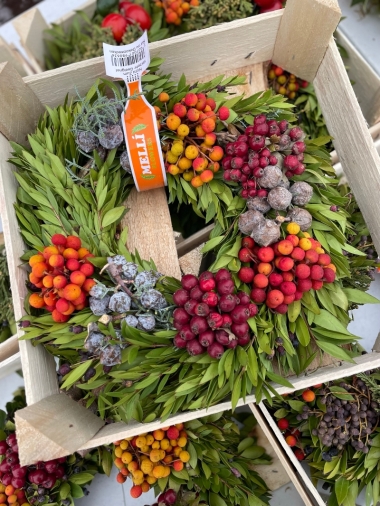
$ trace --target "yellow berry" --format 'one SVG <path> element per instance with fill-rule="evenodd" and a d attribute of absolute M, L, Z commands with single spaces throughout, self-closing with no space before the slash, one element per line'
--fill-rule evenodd
<path fill-rule="evenodd" d="M 163 460 L 165 458 L 166 454 L 167 453 L 163 450 L 159 450 L 160 454 L 160 460 Z"/>
<path fill-rule="evenodd" d="M 130 464 L 128 463 L 132 462 L 133 458 L 132 454 L 129 452 L 123 452 L 122 456 L 121 457 L 123 463 L 126 464 Z"/>
<path fill-rule="evenodd" d="M 195 159 L 198 155 L 199 151 L 197 147 L 193 145 L 188 145 L 185 151 L 185 157 L 191 160 Z"/>
<path fill-rule="evenodd" d="M 319 247 L 317 247 L 315 251 L 319 254 L 321 254 L 325 253 L 325 250 L 323 248 Z"/>
<path fill-rule="evenodd" d="M 288 224 L 286 228 L 287 232 L 292 235 L 296 235 L 298 234 L 300 230 L 300 226 L 296 223 L 294 222 L 292 222 Z"/>
<path fill-rule="evenodd" d="M 171 151 L 168 151 L 166 157 L 167 162 L 170 164 L 176 164 L 177 160 L 178 160 L 178 156 L 174 155 Z"/>
<path fill-rule="evenodd" d="M 189 127 L 187 125 L 183 124 L 181 124 L 177 129 L 177 134 L 180 136 L 184 137 L 188 135 L 189 135 L 190 131 Z"/>
<path fill-rule="evenodd" d="M 134 461 L 133 461 L 128 464 L 127 468 L 130 473 L 134 473 L 138 468 L 139 467 L 138 462 Z"/>
<path fill-rule="evenodd" d="M 173 144 L 170 150 L 173 155 L 178 156 L 182 154 L 184 150 L 183 144 L 178 143 L 174 143 L 176 144 Z"/>
<path fill-rule="evenodd" d="M 159 479 L 163 477 L 165 473 L 165 469 L 163 465 L 159 465 L 155 467 L 152 472 L 154 477 L 158 479 Z"/>
<path fill-rule="evenodd" d="M 144 477 L 140 478 L 135 478 L 133 475 L 132 480 L 135 486 L 136 485 L 140 485 L 145 481 Z"/>
<path fill-rule="evenodd" d="M 149 433 L 146 437 L 146 444 L 150 446 L 154 441 L 154 437 L 150 434 Z"/>
<path fill-rule="evenodd" d="M 303 236 L 307 238 L 310 238 L 312 236 L 307 232 L 303 232 Z"/>
<path fill-rule="evenodd" d="M 121 447 L 119 446 L 115 448 L 115 456 L 119 458 L 121 458 L 123 451 Z"/>
<path fill-rule="evenodd" d="M 153 450 L 154 449 L 160 449 L 160 442 L 158 441 L 154 441 L 151 446 Z"/>
<path fill-rule="evenodd" d="M 158 97 L 159 100 L 163 103 L 168 102 L 170 99 L 169 95 L 165 92 L 161 92 Z"/>
<path fill-rule="evenodd" d="M 307 238 L 301 238 L 299 242 L 299 247 L 305 251 L 310 250 L 312 246 L 311 241 Z"/>
<path fill-rule="evenodd" d="M 149 453 L 151 449 L 149 445 L 145 445 L 141 447 L 140 450 L 143 453 Z"/>
<path fill-rule="evenodd" d="M 170 440 L 170 444 L 172 447 L 176 447 L 177 445 L 177 441 L 176 439 L 172 440 L 174 439 Z"/>
<path fill-rule="evenodd" d="M 157 482 L 157 478 L 156 478 L 153 476 L 148 476 L 146 479 L 147 482 L 151 485 L 155 484 Z"/>
<path fill-rule="evenodd" d="M 169 448 L 170 444 L 169 440 L 167 439 L 163 439 L 161 442 L 161 449 L 163 450 L 167 450 Z"/>
<path fill-rule="evenodd" d="M 164 478 L 170 475 L 171 471 L 171 470 L 169 466 L 164 466 L 164 470 L 165 470 L 163 477 Z"/>
<path fill-rule="evenodd" d="M 166 124 L 169 129 L 174 131 L 177 130 L 181 123 L 181 119 L 176 115 L 172 113 L 167 117 L 166 122 Z"/>
<path fill-rule="evenodd" d="M 138 436 L 135 441 L 136 446 L 139 448 L 146 445 L 146 438 L 143 436 Z"/>
<path fill-rule="evenodd" d="M 185 157 L 182 157 L 178 162 L 177 164 L 181 171 L 182 170 L 186 170 L 190 169 L 192 165 L 192 161 Z"/>
<path fill-rule="evenodd" d="M 182 448 L 183 447 L 185 447 L 187 443 L 187 439 L 184 437 L 180 437 L 178 440 L 178 446 Z"/>
<path fill-rule="evenodd" d="M 179 457 L 182 462 L 186 463 L 190 460 L 190 456 L 189 452 L 185 451 L 181 451 Z"/>
<path fill-rule="evenodd" d="M 174 176 L 179 174 L 180 170 L 178 166 L 174 164 L 170 164 L 167 170 L 167 172 L 173 175 Z"/>
<path fill-rule="evenodd" d="M 154 467 L 154 463 L 149 460 L 144 460 L 141 464 L 141 469 L 144 474 L 150 474 L 152 471 Z"/>
<path fill-rule="evenodd" d="M 188 172 L 184 172 L 182 175 L 182 176 L 185 180 L 189 182 L 191 181 L 193 177 L 193 173 L 189 171 Z"/>
<path fill-rule="evenodd" d="M 122 450 L 126 450 L 127 449 L 129 445 L 128 441 L 125 440 L 121 441 L 120 446 L 120 447 Z"/>
<path fill-rule="evenodd" d="M 150 452 L 150 460 L 155 463 L 160 461 L 161 459 L 160 454 L 160 450 L 156 449 L 155 449 Z"/>
<path fill-rule="evenodd" d="M 142 470 L 138 469 L 132 473 L 134 479 L 137 480 L 144 479 L 144 474 Z"/>
<path fill-rule="evenodd" d="M 178 446 L 177 445 L 174 449 L 174 454 L 176 457 L 180 457 L 179 456 L 182 450 L 182 448 Z"/>

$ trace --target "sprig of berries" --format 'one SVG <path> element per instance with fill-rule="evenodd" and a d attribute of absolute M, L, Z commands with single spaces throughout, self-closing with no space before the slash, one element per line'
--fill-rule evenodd
<path fill-rule="evenodd" d="M 117 478 L 118 483 L 124 483 L 130 475 L 134 484 L 130 491 L 131 496 L 134 498 L 140 497 L 143 492 L 148 492 L 150 489 L 159 479 L 168 477 L 173 471 L 178 472 L 182 470 L 184 466 L 190 459 L 190 454 L 186 450 L 187 440 L 188 436 L 183 423 L 181 423 L 165 428 L 156 430 L 137 437 L 129 438 L 115 442 L 114 455 L 114 462 L 119 471 Z M 166 504 L 175 504 L 175 499 L 173 493 L 169 490 L 164 494 Z"/>
<path fill-rule="evenodd" d="M 53 320 L 60 323 L 68 321 L 72 312 L 84 309 L 88 304 L 88 293 L 96 283 L 91 277 L 94 272 L 94 267 L 87 259 L 95 256 L 87 249 L 82 247 L 80 238 L 73 236 L 66 237 L 61 234 L 54 234 L 52 238 L 52 245 L 44 248 L 42 252 L 32 256 L 29 260 L 29 264 L 32 270 L 28 278 L 34 289 L 41 289 L 41 291 L 33 293 L 29 296 L 29 303 L 32 308 L 44 309 L 52 313 Z"/>
<path fill-rule="evenodd" d="M 252 334 L 247 320 L 257 314 L 258 310 L 257 306 L 251 302 L 250 297 L 244 292 L 236 293 L 236 287 L 231 274 L 227 269 L 220 269 L 214 274 L 208 271 L 203 272 L 198 278 L 189 274 L 182 277 L 181 283 L 182 287 L 173 294 L 173 300 L 177 308 L 173 311 L 174 326 L 178 331 L 173 342 L 177 348 L 186 348 L 190 355 L 197 355 L 207 352 L 213 358 L 220 359 L 227 349 L 232 349 L 239 345 L 244 347 L 252 340 Z"/>
<path fill-rule="evenodd" d="M 239 279 L 252 287 L 250 298 L 257 304 L 263 304 L 278 313 L 285 314 L 288 310 L 288 305 L 295 301 L 300 300 L 305 292 L 312 290 L 320 290 L 324 283 L 331 283 L 335 281 L 336 267 L 331 261 L 331 257 L 326 253 L 319 242 L 314 239 L 306 232 L 300 232 L 300 227 L 295 223 L 291 223 L 286 226 L 289 233 L 286 238 L 270 246 L 264 247 L 257 246 L 251 237 L 245 237 L 242 241 L 242 247 L 238 254 L 240 261 L 246 264 L 238 272 Z"/>
<path fill-rule="evenodd" d="M 189 12 L 191 8 L 199 6 L 199 0 L 191 0 L 187 1 L 179 0 L 155 0 L 155 5 L 163 9 L 164 11 L 165 19 L 167 24 L 172 24 L 177 26 L 181 25 L 184 16 Z"/>
<path fill-rule="evenodd" d="M 293 74 L 286 71 L 280 67 L 273 64 L 272 63 L 268 71 L 268 75 L 269 87 L 273 88 L 277 93 L 287 96 L 291 100 L 297 99 L 297 93 L 300 89 L 305 88 L 309 85 L 309 82 L 298 78 Z"/>
<path fill-rule="evenodd" d="M 165 153 L 166 171 L 174 176 L 180 175 L 194 187 L 199 187 L 211 181 L 214 177 L 214 173 L 218 171 L 220 167 L 219 161 L 223 158 L 224 154 L 223 148 L 217 144 L 217 136 L 214 132 L 217 126 L 218 121 L 224 121 L 228 119 L 230 114 L 229 108 L 225 106 L 217 107 L 215 100 L 204 93 L 187 93 L 181 101 L 174 104 L 172 112 L 168 112 L 166 104 L 171 99 L 167 93 L 163 92 L 158 96 L 163 107 L 155 106 L 158 127 L 165 132 L 175 133 L 178 138 L 174 139 L 166 138 L 162 144 L 162 148 Z"/>

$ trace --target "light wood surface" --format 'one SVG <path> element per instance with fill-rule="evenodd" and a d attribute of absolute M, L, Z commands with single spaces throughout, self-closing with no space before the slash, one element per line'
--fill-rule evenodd
<path fill-rule="evenodd" d="M 341 17 L 341 12 L 337 0 L 287 0 L 277 35 L 272 62 L 299 77 L 308 81 L 313 80 L 323 58 L 332 35 Z"/>
<path fill-rule="evenodd" d="M 0 95 L 2 100 L 2 104 L 0 110 L 0 131 L 8 140 L 15 141 L 24 145 L 27 143 L 27 135 L 35 130 L 39 116 L 44 112 L 44 108 L 29 86 L 24 83 L 22 78 L 10 63 L 5 62 L 0 64 Z"/>
<path fill-rule="evenodd" d="M 269 426 L 267 421 L 262 412 L 255 404 L 251 403 L 249 406 L 269 444 L 265 447 L 266 451 L 270 456 L 273 451 L 278 463 L 277 467 L 281 478 L 283 473 L 287 474 L 288 478 L 293 483 L 305 505 L 308 506 L 314 506 L 314 504 L 311 500 L 305 486 L 299 476 L 298 472 L 289 460 L 281 446 L 278 439 Z M 271 479 L 270 475 L 266 477 L 267 486 L 272 480 L 276 480 L 276 474 Z M 272 463 L 268 471 L 272 471 Z M 273 467 L 273 472 L 277 468 Z M 276 490 L 276 488 L 271 488 L 271 490 Z"/>
<path fill-rule="evenodd" d="M 151 57 L 157 56 L 166 59 L 161 68 L 163 73 L 171 73 L 174 80 L 179 79 L 184 72 L 190 82 L 212 75 L 217 75 L 243 68 L 256 63 L 264 62 L 272 58 L 276 35 L 283 10 L 222 24 L 194 33 L 185 34 L 161 41 L 149 44 Z M 85 94 L 92 85 L 95 79 L 99 77 L 105 77 L 104 58 L 100 57 L 52 70 L 39 75 L 26 77 L 25 81 L 44 104 L 54 107 L 62 103 L 67 93 L 71 96 L 75 96 L 75 86 L 81 95 Z"/>
<path fill-rule="evenodd" d="M 277 425 L 262 401 L 258 406 L 269 425 L 270 429 L 273 431 L 274 435 L 282 447 L 286 454 L 290 462 L 296 470 L 306 489 L 314 499 L 319 506 L 325 506 L 326 504 L 317 491 L 308 475 L 300 463 L 295 456 L 291 448 L 287 444 L 282 434 Z M 309 504 L 313 504 L 311 501 Z"/>
<path fill-rule="evenodd" d="M 58 394 L 47 397 L 32 406 L 16 411 L 15 418 L 17 436 L 19 447 L 19 456 L 21 466 L 33 464 L 39 461 L 46 461 L 74 453 L 79 446 L 97 432 L 104 422 L 90 411 L 81 406 L 64 394 Z"/>
<path fill-rule="evenodd" d="M 5 360 L 0 361 L 0 379 L 18 370 L 21 370 L 21 357 L 19 352 L 17 352 Z"/>
<path fill-rule="evenodd" d="M 379 224 L 380 208 L 380 158 L 375 148 L 364 118 L 354 93 L 335 42 L 331 41 L 323 61 L 318 71 L 314 84 L 318 99 L 323 112 L 328 130 L 333 138 L 334 146 L 340 159 L 346 177 L 359 205 L 371 234 L 376 249 L 380 252 L 380 228 Z"/>
<path fill-rule="evenodd" d="M 7 339 L 7 340 L 0 344 L 0 365 L 1 365 L 3 361 L 7 359 L 13 355 L 18 352 L 19 348 L 18 340 L 18 336 L 14 335 Z"/>
<path fill-rule="evenodd" d="M 170 276 L 180 279 L 181 275 L 169 210 L 167 203 L 167 199 L 164 188 L 160 188 L 150 191 L 138 192 L 134 188 L 124 205 L 130 209 L 122 220 L 122 228 L 128 227 L 128 237 L 127 244 L 128 250 L 133 253 L 137 249 L 141 257 L 146 260 L 153 259 L 159 271 L 164 274 Z"/>
<path fill-rule="evenodd" d="M 10 62 L 21 76 L 23 77 L 31 73 L 27 71 L 28 67 L 25 60 L 22 58 L 21 54 L 17 51 L 13 45 L 7 44 L 5 40 L 0 36 L 0 62 L 6 62 L 6 61 Z"/>

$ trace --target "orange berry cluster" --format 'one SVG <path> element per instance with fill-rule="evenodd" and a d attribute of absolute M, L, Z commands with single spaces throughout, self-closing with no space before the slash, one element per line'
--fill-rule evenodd
<path fill-rule="evenodd" d="M 13 487 L 15 486 L 9 485 L 6 486 L 2 483 L 0 483 L 0 505 L 19 506 L 30 506 L 25 494 L 25 490 L 18 488 Z"/>
<path fill-rule="evenodd" d="M 224 105 L 217 110 L 215 100 L 203 93 L 194 93 L 188 92 L 180 102 L 174 104 L 172 112 L 164 114 L 161 107 L 155 106 L 159 129 L 163 128 L 172 132 L 176 132 L 178 139 L 164 141 L 162 148 L 165 153 L 166 171 L 174 176 L 180 174 L 187 181 L 191 182 L 192 186 L 199 187 L 211 181 L 220 167 L 219 163 L 225 154 L 222 147 L 217 145 L 217 135 L 214 133 L 218 119 L 223 121 L 228 119 L 231 111 Z M 164 107 L 170 99 L 168 94 L 164 92 L 158 96 Z"/>
<path fill-rule="evenodd" d="M 88 293 L 96 283 L 91 277 L 94 272 L 94 267 L 87 259 L 94 256 L 85 248 L 81 246 L 81 240 L 75 236 L 66 237 L 61 234 L 54 234 L 52 238 L 52 245 L 45 247 L 43 251 L 31 257 L 28 263 L 32 269 L 28 280 L 37 288 L 42 290 L 38 293 L 32 293 L 29 298 L 30 307 L 47 310 L 52 313 L 53 320 L 57 322 L 66 322 L 75 310 L 81 310 L 88 305 Z"/>
<path fill-rule="evenodd" d="M 252 266 L 243 266 L 238 273 L 239 280 L 252 285 L 251 298 L 256 304 L 264 303 L 276 312 L 282 314 L 287 312 L 289 304 L 302 298 L 304 292 L 321 289 L 324 283 L 332 283 L 335 279 L 336 267 L 331 262 L 331 258 L 321 246 L 319 242 L 314 239 L 306 231 L 299 234 L 300 228 L 297 223 L 288 223 L 287 228 L 288 235 L 285 239 L 266 247 L 257 246 L 251 237 L 242 238 L 242 248 L 239 252 L 239 258 L 243 263 L 252 262 Z"/>
<path fill-rule="evenodd" d="M 135 498 L 139 497 L 143 492 L 148 492 L 151 487 L 156 483 L 158 479 L 168 477 L 172 471 L 180 471 L 184 468 L 184 464 L 190 460 L 190 454 L 186 451 L 187 439 L 187 434 L 182 423 L 176 425 L 146 433 L 139 436 L 118 441 L 114 443 L 115 447 L 114 453 L 115 457 L 114 462 L 119 471 L 117 478 L 118 483 L 124 483 L 130 475 L 134 484 L 130 491 L 131 496 Z"/>
<path fill-rule="evenodd" d="M 268 78 L 270 87 L 274 89 L 278 93 L 286 96 L 290 99 L 293 100 L 297 97 L 297 93 L 300 88 L 305 88 L 310 84 L 306 81 L 298 78 L 294 75 L 273 64 L 269 68 L 268 74 Z"/>
<path fill-rule="evenodd" d="M 199 5 L 199 0 L 191 0 L 187 1 L 179 0 L 156 0 L 155 2 L 156 6 L 163 8 L 165 13 L 165 19 L 168 24 L 180 25 L 182 21 L 182 17 L 188 13 L 191 7 L 195 7 Z"/>

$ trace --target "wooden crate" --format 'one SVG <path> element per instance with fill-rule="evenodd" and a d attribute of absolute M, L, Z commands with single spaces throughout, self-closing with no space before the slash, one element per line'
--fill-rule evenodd
<path fill-rule="evenodd" d="M 162 70 L 178 79 L 184 72 L 190 82 L 223 73 L 247 75 L 249 79 L 248 91 L 263 89 L 263 62 L 270 60 L 304 79 L 314 82 L 325 117 L 347 176 L 362 208 L 376 246 L 380 250 L 379 206 L 380 162 L 335 44 L 331 37 L 340 17 L 340 11 L 336 1 L 330 0 L 287 0 L 287 9 L 225 24 L 149 45 L 152 55 L 166 58 Z M 138 423 L 103 425 L 102 421 L 67 397 L 59 393 L 54 359 L 41 347 L 33 347 L 29 341 L 20 341 L 20 349 L 29 407 L 17 413 L 17 425 L 22 465 L 69 454 L 76 450 L 89 448 L 158 428 L 163 425 L 158 421 L 142 425 Z M 40 74 L 21 79 L 8 64 L 0 66 L 0 89 L 4 98 L 4 106 L 0 112 L 0 180 L 3 222 L 11 274 L 16 318 L 22 317 L 26 273 L 17 266 L 24 247 L 20 235 L 16 233 L 17 223 L 13 207 L 17 186 L 13 175 L 14 167 L 6 163 L 11 151 L 8 140 L 25 143 L 26 134 L 33 131 L 37 118 L 43 110 L 42 104 L 53 107 L 63 102 L 66 95 L 84 94 L 98 77 L 104 76 L 104 58 L 97 58 Z M 163 223 L 157 234 L 161 240 L 153 251 L 139 234 L 139 218 L 128 212 L 131 242 L 129 248 L 138 243 L 141 256 L 153 257 L 162 273 L 179 275 L 179 268 L 164 191 L 159 189 L 152 192 L 132 195 L 134 211 L 142 204 L 153 211 L 144 213 L 144 219 L 156 223 L 153 217 L 159 208 Z M 379 366 L 380 358 L 376 353 L 358 358 L 356 365 L 344 364 L 303 377 L 291 379 L 296 390 L 321 381 Z M 231 402 L 225 402 L 208 409 L 175 415 L 170 418 L 171 424 L 230 409 Z M 252 395 L 240 401 L 240 405 L 256 401 Z M 290 389 L 278 387 L 279 392 L 284 393 Z"/>

